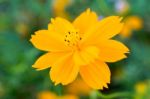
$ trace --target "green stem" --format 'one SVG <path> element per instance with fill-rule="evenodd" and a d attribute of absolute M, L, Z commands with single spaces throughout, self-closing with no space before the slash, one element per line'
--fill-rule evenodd
<path fill-rule="evenodd" d="M 125 97 L 123 98 L 128 98 L 133 96 L 131 93 L 127 92 L 118 92 L 107 95 L 105 94 L 100 93 L 102 92 L 96 91 L 95 90 L 95 94 L 96 94 L 98 98 L 105 99 L 112 99 L 121 98 Z"/>

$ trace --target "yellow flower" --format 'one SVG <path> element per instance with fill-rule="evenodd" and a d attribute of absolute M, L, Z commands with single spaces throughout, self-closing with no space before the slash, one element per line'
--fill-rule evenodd
<path fill-rule="evenodd" d="M 55 94 L 51 92 L 47 91 L 42 91 L 44 92 L 40 92 L 37 97 L 37 99 L 78 99 L 76 96 L 72 95 L 57 96 L 56 94 Z"/>
<path fill-rule="evenodd" d="M 148 80 L 140 82 L 138 82 L 135 86 L 135 92 L 134 99 L 150 99 L 149 91 L 150 87 L 150 81 Z"/>
<path fill-rule="evenodd" d="M 16 24 L 16 30 L 19 34 L 20 33 L 21 36 L 23 37 L 27 36 L 27 34 L 29 30 L 29 27 L 28 29 L 27 24 L 23 23 L 20 23 Z"/>
<path fill-rule="evenodd" d="M 68 21 L 62 18 L 58 17 L 54 19 L 51 19 L 51 23 L 48 26 L 48 30 L 40 30 L 35 33 L 35 35 L 32 35 L 31 41 L 35 47 L 41 50 L 47 51 L 47 53 L 42 56 L 37 60 L 33 66 L 35 68 L 38 70 L 42 70 L 51 67 L 50 74 L 51 80 L 56 83 L 54 84 L 56 85 L 60 83 L 64 85 L 66 85 L 72 82 L 76 79 L 77 75 L 80 74 L 82 78 L 88 85 L 94 89 L 103 89 L 103 87 L 107 87 L 107 83 L 110 83 L 110 75 L 111 77 L 110 71 L 106 63 L 104 62 L 115 62 L 122 59 L 126 57 L 125 53 L 128 53 L 128 48 L 121 43 L 115 40 L 110 39 L 118 34 L 121 30 L 123 25 L 120 21 L 121 21 L 121 18 L 117 16 L 112 16 L 102 19 L 104 20 L 99 21 L 97 16 L 95 12 L 91 12 L 89 8 L 88 10 L 84 12 L 71 23 Z"/>
<path fill-rule="evenodd" d="M 66 17 L 64 18 L 68 17 L 67 12 L 65 11 L 67 6 L 71 3 L 70 1 L 72 0 L 53 0 L 53 9 L 55 16 L 57 16 Z"/>
<path fill-rule="evenodd" d="M 67 94 L 68 93 L 80 95 L 87 95 L 93 90 L 84 82 L 82 82 L 84 81 L 79 78 L 78 77 L 75 81 L 67 86 L 66 87 Z"/>
<path fill-rule="evenodd" d="M 144 94 L 146 92 L 147 88 L 147 84 L 144 82 L 139 82 L 141 83 L 137 83 L 135 87 L 137 93 L 142 94 Z"/>
<path fill-rule="evenodd" d="M 37 96 L 37 99 L 57 99 L 57 96 L 55 94 L 48 91 L 42 91 L 44 92 L 40 92 Z"/>
<path fill-rule="evenodd" d="M 121 36 L 126 38 L 131 36 L 132 29 L 133 30 L 139 30 L 143 27 L 142 26 L 143 23 L 141 18 L 137 16 L 130 16 L 126 18 L 124 22 L 125 22 L 125 24 L 120 34 L 121 34 Z"/>

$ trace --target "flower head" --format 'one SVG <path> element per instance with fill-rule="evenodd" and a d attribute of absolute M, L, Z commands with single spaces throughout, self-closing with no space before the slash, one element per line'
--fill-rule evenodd
<path fill-rule="evenodd" d="M 137 83 L 135 86 L 135 88 L 137 92 L 138 93 L 142 94 L 145 93 L 145 92 L 147 88 L 147 86 L 145 82 L 139 82 L 141 83 Z"/>
<path fill-rule="evenodd" d="M 126 18 L 124 22 L 125 22 L 125 24 L 120 34 L 121 34 L 122 37 L 126 37 L 126 38 L 131 36 L 132 29 L 133 30 L 139 30 L 143 27 L 142 26 L 143 23 L 141 18 L 137 16 L 130 16 Z"/>
<path fill-rule="evenodd" d="M 55 94 L 51 92 L 47 91 L 42 91 L 44 92 L 40 92 L 37 96 L 37 99 L 78 99 L 78 97 L 73 95 L 70 95 L 58 96 Z"/>
<path fill-rule="evenodd" d="M 150 81 L 148 80 L 144 80 L 146 81 L 142 81 L 135 84 L 135 90 L 134 99 L 149 99 L 150 97 L 149 91 L 150 89 Z"/>
<path fill-rule="evenodd" d="M 66 87 L 66 92 L 69 93 L 79 95 L 89 95 L 91 91 L 92 93 L 93 90 L 82 80 L 83 79 L 77 78 L 75 81 L 67 86 Z"/>
<path fill-rule="evenodd" d="M 55 15 L 55 16 L 59 16 L 67 18 L 69 17 L 67 12 L 66 11 L 67 5 L 68 7 L 71 3 L 71 0 L 53 0 L 53 3 L 52 8 L 54 9 L 52 9 Z"/>
<path fill-rule="evenodd" d="M 37 99 L 56 99 L 57 97 L 55 94 L 48 91 L 44 91 L 39 93 L 38 92 Z"/>
<path fill-rule="evenodd" d="M 84 12 L 71 23 L 68 21 L 62 18 L 58 17 L 54 19 L 51 19 L 51 23 L 48 26 L 48 30 L 40 30 L 35 33 L 35 35 L 32 35 L 31 41 L 35 47 L 41 50 L 46 51 L 48 52 L 42 56 L 37 60 L 33 66 L 35 68 L 38 70 L 42 70 L 51 67 L 50 73 L 50 77 L 51 79 L 56 85 L 60 83 L 64 85 L 66 85 L 72 82 L 76 79 L 77 75 L 80 74 L 82 79 L 91 87 L 95 89 L 103 89 L 103 86 L 107 88 L 107 84 L 110 83 L 110 75 L 111 77 L 110 71 L 106 63 L 104 62 L 115 62 L 122 59 L 126 57 L 125 53 L 128 53 L 128 48 L 121 43 L 115 40 L 110 39 L 118 34 L 121 30 L 123 25 L 124 24 L 120 22 L 121 18 L 117 16 L 112 16 L 102 19 L 104 20 L 99 21 L 97 16 L 95 12 L 91 12 L 89 8 L 88 10 Z"/>

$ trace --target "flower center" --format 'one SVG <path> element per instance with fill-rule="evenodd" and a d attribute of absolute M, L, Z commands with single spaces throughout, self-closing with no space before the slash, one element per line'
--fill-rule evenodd
<path fill-rule="evenodd" d="M 66 45 L 67 45 L 71 47 L 78 46 L 78 42 L 82 39 L 79 34 L 78 32 L 72 32 L 70 31 L 66 33 L 64 41 L 65 41 Z"/>

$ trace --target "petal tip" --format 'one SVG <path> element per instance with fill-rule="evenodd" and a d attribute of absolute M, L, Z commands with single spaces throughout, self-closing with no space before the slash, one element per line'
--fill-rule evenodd
<path fill-rule="evenodd" d="M 36 71 L 40 71 L 42 69 L 40 69 L 34 65 L 31 65 L 33 66 L 31 67 L 36 69 Z"/>
<path fill-rule="evenodd" d="M 91 9 L 89 8 L 87 8 L 86 12 L 89 13 L 90 13 Z"/>
<path fill-rule="evenodd" d="M 123 17 L 119 17 L 119 21 L 122 21 L 123 19 Z"/>
<path fill-rule="evenodd" d="M 36 35 L 31 35 L 31 38 L 28 40 L 31 42 L 33 42 L 33 37 Z"/>
<path fill-rule="evenodd" d="M 108 85 L 106 84 L 105 83 L 104 88 L 108 88 Z"/>
<path fill-rule="evenodd" d="M 52 24 L 54 22 L 54 18 L 52 18 L 50 20 Z"/>
<path fill-rule="evenodd" d="M 32 68 L 38 68 L 34 65 L 32 65 Z"/>
<path fill-rule="evenodd" d="M 58 82 L 55 82 L 54 85 L 56 86 L 61 83 Z"/>

